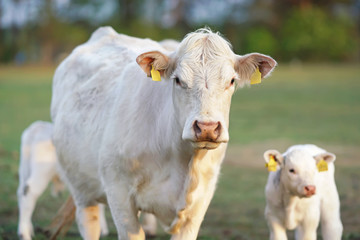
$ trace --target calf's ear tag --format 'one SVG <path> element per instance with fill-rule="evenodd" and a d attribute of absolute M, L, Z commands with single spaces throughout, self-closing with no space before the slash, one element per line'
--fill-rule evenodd
<path fill-rule="evenodd" d="M 151 67 L 151 76 L 153 81 L 161 81 L 160 71 L 159 73 L 159 71 L 154 69 L 153 64 Z"/>
<path fill-rule="evenodd" d="M 270 158 L 269 162 L 264 165 L 267 167 L 267 168 L 269 172 L 274 171 L 278 170 L 277 169 L 277 163 L 274 157 L 274 156 L 271 155 Z"/>
<path fill-rule="evenodd" d="M 252 75 L 250 80 L 250 84 L 257 84 L 261 83 L 261 72 L 259 71 L 259 67 L 257 67 L 255 71 Z"/>
<path fill-rule="evenodd" d="M 317 164 L 317 167 L 319 172 L 328 171 L 328 165 L 326 161 L 323 160 L 325 159 L 321 159 Z"/>

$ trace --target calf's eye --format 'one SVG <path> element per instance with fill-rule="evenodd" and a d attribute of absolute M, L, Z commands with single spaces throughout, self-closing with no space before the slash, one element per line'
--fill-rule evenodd
<path fill-rule="evenodd" d="M 232 85 L 235 83 L 235 79 L 233 78 L 230 83 Z"/>
<path fill-rule="evenodd" d="M 290 169 L 289 172 L 295 174 L 296 173 L 294 169 Z"/>

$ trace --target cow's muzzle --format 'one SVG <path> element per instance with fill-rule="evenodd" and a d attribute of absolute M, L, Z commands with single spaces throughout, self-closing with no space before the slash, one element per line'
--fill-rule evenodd
<path fill-rule="evenodd" d="M 193 125 L 193 128 L 195 133 L 195 137 L 197 142 L 216 142 L 219 137 L 221 133 L 222 128 L 220 122 L 203 122 L 195 121 Z"/>
<path fill-rule="evenodd" d="M 219 139 L 220 136 L 222 131 L 222 126 L 220 122 L 201 122 L 196 120 L 193 124 L 193 129 L 195 134 L 195 138 L 193 144 L 195 148 L 210 149 L 214 149 L 218 147 L 221 142 L 225 142 Z"/>

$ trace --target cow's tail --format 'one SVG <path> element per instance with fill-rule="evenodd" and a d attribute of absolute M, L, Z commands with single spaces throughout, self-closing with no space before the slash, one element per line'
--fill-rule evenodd
<path fill-rule="evenodd" d="M 72 224 L 74 220 L 75 217 L 76 207 L 74 203 L 73 198 L 70 196 L 67 200 L 61 207 L 58 211 L 52 222 L 47 229 L 48 235 L 51 240 L 55 239 L 60 235 L 64 236 Z"/>

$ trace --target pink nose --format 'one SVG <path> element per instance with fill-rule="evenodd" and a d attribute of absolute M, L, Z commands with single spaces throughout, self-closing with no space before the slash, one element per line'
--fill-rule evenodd
<path fill-rule="evenodd" d="M 195 121 L 193 125 L 194 130 L 196 139 L 196 141 L 206 141 L 215 142 L 219 137 L 221 133 L 221 126 L 220 122 L 201 122 Z"/>
<path fill-rule="evenodd" d="M 315 194 L 316 192 L 316 187 L 313 185 L 309 185 L 304 187 L 304 191 L 306 196 L 311 196 Z"/>

